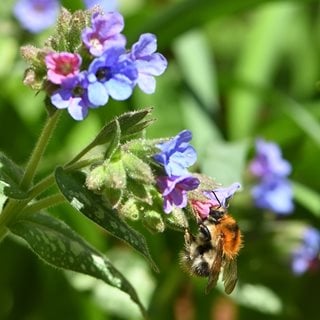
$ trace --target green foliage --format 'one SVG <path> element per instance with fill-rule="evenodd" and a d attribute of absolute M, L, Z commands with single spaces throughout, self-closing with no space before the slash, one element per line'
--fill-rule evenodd
<path fill-rule="evenodd" d="M 63 194 L 73 207 L 98 224 L 114 236 L 126 242 L 147 258 L 153 268 L 157 271 L 157 268 L 150 255 L 144 237 L 133 229 L 120 218 L 117 212 L 104 204 L 103 200 L 85 187 L 83 178 L 71 173 L 69 174 L 65 172 L 62 168 L 57 168 L 55 175 L 58 186 Z"/>
<path fill-rule="evenodd" d="M 17 199 L 22 199 L 27 198 L 27 192 L 21 190 L 19 184 L 22 178 L 23 174 L 23 170 L 19 167 L 11 160 L 4 154 L 0 153 L 0 187 L 3 192 L 5 196 Z"/>
<path fill-rule="evenodd" d="M 24 239 L 36 254 L 47 263 L 55 267 L 74 271 L 90 275 L 103 281 L 123 291 L 129 295 L 134 302 L 138 304 L 143 314 L 146 313 L 134 289 L 119 271 L 108 261 L 106 257 L 93 248 L 67 225 L 60 220 L 46 214 L 37 213 L 20 219 L 15 223 L 10 226 L 10 230 L 16 235 Z"/>
<path fill-rule="evenodd" d="M 134 300 L 141 307 L 141 299 L 151 319 L 198 319 L 219 318 L 221 308 L 234 319 L 281 319 L 285 320 L 318 319 L 319 269 L 296 277 L 291 270 L 291 253 L 300 242 L 304 228 L 310 226 L 320 229 L 320 182 L 318 178 L 320 153 L 319 48 L 319 1 L 243 0 L 122 1 L 119 10 L 125 17 L 125 31 L 130 45 L 137 40 L 141 32 L 152 32 L 157 34 L 159 49 L 169 60 L 169 68 L 158 81 L 155 95 L 147 95 L 136 92 L 129 102 L 110 101 L 106 107 L 93 110 L 85 121 L 76 123 L 63 113 L 60 124 L 50 142 L 34 182 L 37 193 L 34 202 L 27 203 L 32 188 L 26 192 L 19 187 L 24 167 L 45 118 L 43 97 L 22 85 L 22 76 L 26 67 L 18 52 L 18 48 L 28 43 L 32 44 L 24 54 L 33 54 L 50 32 L 39 35 L 31 35 L 22 30 L 12 15 L 13 0 L 0 2 L 1 54 L 0 77 L 2 85 L 0 96 L 0 116 L 2 120 L 0 131 L 0 205 L 8 209 L 25 207 L 20 218 L 8 226 L 15 237 L 6 237 L 0 245 L 0 319 L 141 319 L 140 315 L 130 312 Z M 194 170 L 207 174 L 224 186 L 235 181 L 242 181 L 242 191 L 231 200 L 229 210 L 238 222 L 244 236 L 244 247 L 237 258 L 239 280 L 236 288 L 229 298 L 224 297 L 222 280 L 218 280 L 218 287 L 208 295 L 203 294 L 207 280 L 192 278 L 182 271 L 179 262 L 179 253 L 183 247 L 182 225 L 189 224 L 179 210 L 170 215 L 161 214 L 161 198 L 156 197 L 153 189 L 145 188 L 143 184 L 153 179 L 153 170 L 144 154 L 154 152 L 154 142 L 163 137 L 173 136 L 183 128 L 193 131 L 193 144 L 199 154 Z M 295 211 L 291 216 L 281 217 L 254 208 L 249 191 L 254 183 L 247 170 L 256 136 L 280 143 L 284 157 L 294 166 L 290 178 L 294 186 Z M 109 192 L 109 198 L 96 190 L 106 188 L 105 181 L 96 181 L 95 191 L 87 191 L 84 175 L 74 172 L 87 162 L 90 173 L 104 169 L 102 164 L 115 163 L 122 168 L 113 179 L 122 175 L 134 193 L 128 198 L 125 190 L 118 188 L 118 192 Z M 116 292 L 101 288 L 102 282 L 95 279 L 88 280 L 83 273 L 88 273 L 118 288 L 120 282 L 130 301 L 116 300 Z M 21 237 L 42 260 L 60 269 L 79 271 L 80 285 L 75 275 L 53 271 L 19 245 Z M 71 43 L 58 43 L 59 39 L 51 39 L 57 47 L 80 49 L 71 23 L 64 27 Z M 61 191 L 64 196 L 57 207 L 31 212 Z M 43 73 L 37 79 L 30 70 L 25 79 L 34 82 L 36 90 L 41 88 Z M 73 12 L 83 5 L 82 1 L 63 0 L 64 5 Z M 53 176 L 40 193 L 43 180 L 56 165 L 56 187 Z M 81 259 L 97 262 L 88 272 L 80 267 L 85 266 Z M 161 273 L 155 273 L 145 262 L 154 266 L 154 258 Z M 142 299 L 141 290 L 150 289 L 148 299 Z M 146 138 L 153 138 L 151 145 L 140 143 Z M 79 249 L 79 255 L 73 256 L 72 245 Z M 138 269 L 154 273 L 149 278 Z M 95 157 L 103 147 L 103 156 Z M 0 214 L 0 221 L 6 221 L 6 216 Z M 141 263 L 135 264 L 139 258 L 147 258 Z M 7 197 L 15 199 L 8 206 Z"/>

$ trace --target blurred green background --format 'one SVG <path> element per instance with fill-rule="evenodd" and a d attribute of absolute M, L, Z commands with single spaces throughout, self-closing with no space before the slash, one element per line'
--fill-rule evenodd
<path fill-rule="evenodd" d="M 203 294 L 207 280 L 191 278 L 179 267 L 179 253 L 183 245 L 183 234 L 168 229 L 162 234 L 152 234 L 141 226 L 135 226 L 146 236 L 151 253 L 161 272 L 156 275 L 138 254 L 110 237 L 98 227 L 67 206 L 60 206 L 50 211 L 65 221 L 108 256 L 113 262 L 132 282 L 149 312 L 151 319 L 246 319 L 318 319 L 320 274 L 318 270 L 297 276 L 291 272 L 291 252 L 299 243 L 304 227 L 310 225 L 320 229 L 320 122 L 320 5 L 319 1 L 207 0 L 121 0 L 119 10 L 125 17 L 125 34 L 132 45 L 143 31 L 157 34 L 159 51 L 167 57 L 169 66 L 165 74 L 158 78 L 156 94 L 148 96 L 136 90 L 132 98 L 125 102 L 110 101 L 106 107 L 91 111 L 87 120 L 77 123 L 65 112 L 46 153 L 41 169 L 45 173 L 68 159 L 89 142 L 105 121 L 125 111 L 153 105 L 156 123 L 147 130 L 147 137 L 163 137 L 175 135 L 182 129 L 190 129 L 193 133 L 193 144 L 198 152 L 198 170 L 215 178 L 225 186 L 237 180 L 243 184 L 243 191 L 234 197 L 230 209 L 244 233 L 245 245 L 238 258 L 239 280 L 237 288 L 231 296 L 226 296 L 220 286 L 207 295 Z M 44 264 L 16 239 L 9 237 L 4 240 L 0 247 L 0 319 L 24 320 L 57 319 L 140 319 L 138 309 L 124 294 L 92 278 L 56 270 Z M 0 2 L 0 149 L 19 164 L 24 165 L 46 118 L 42 94 L 37 95 L 21 83 L 26 66 L 19 54 L 19 46 L 28 43 L 41 46 L 51 30 L 33 36 L 22 29 L 12 14 L 13 0 Z M 280 218 L 271 213 L 255 209 L 250 196 L 252 182 L 248 172 L 248 163 L 253 156 L 254 141 L 258 136 L 278 143 L 283 151 L 283 155 L 293 166 L 291 178 L 294 186 L 295 210 L 290 216 Z M 63 1 L 64 6 L 72 10 L 83 7 L 82 1 Z"/>

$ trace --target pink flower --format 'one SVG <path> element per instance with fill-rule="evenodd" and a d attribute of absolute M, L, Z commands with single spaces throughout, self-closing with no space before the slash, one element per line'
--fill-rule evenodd
<path fill-rule="evenodd" d="M 219 203 L 217 201 L 213 200 L 207 200 L 203 201 L 197 200 L 191 200 L 191 203 L 193 208 L 196 212 L 200 220 L 204 220 L 209 216 L 211 208 L 215 208 L 219 207 Z"/>
<path fill-rule="evenodd" d="M 45 62 L 48 69 L 47 76 L 48 80 L 55 84 L 60 84 L 67 78 L 73 77 L 78 74 L 80 70 L 80 66 L 82 62 L 81 55 L 67 52 L 61 52 L 59 53 L 53 52 L 48 54 L 45 58 Z"/>

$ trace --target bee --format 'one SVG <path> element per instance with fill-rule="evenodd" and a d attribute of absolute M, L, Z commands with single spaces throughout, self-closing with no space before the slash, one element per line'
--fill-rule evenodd
<path fill-rule="evenodd" d="M 181 262 L 192 275 L 203 277 L 208 277 L 208 281 L 205 292 L 208 293 L 217 283 L 221 269 L 223 269 L 223 278 L 225 293 L 230 294 L 234 289 L 237 282 L 237 255 L 242 246 L 242 236 L 237 223 L 233 217 L 229 215 L 226 208 L 221 205 L 211 208 L 208 217 L 198 222 L 199 230 L 198 234 L 194 237 L 186 228 L 184 237 L 185 241 L 185 246 L 181 256 Z"/>

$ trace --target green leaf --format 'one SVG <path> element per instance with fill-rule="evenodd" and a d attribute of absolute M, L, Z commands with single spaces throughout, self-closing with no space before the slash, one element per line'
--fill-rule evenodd
<path fill-rule="evenodd" d="M 315 116 L 305 107 L 301 105 L 292 99 L 287 98 L 283 97 L 283 109 L 286 113 L 307 135 L 320 147 L 320 127 L 319 122 Z"/>
<path fill-rule="evenodd" d="M 150 263 L 154 270 L 158 270 L 150 255 L 145 239 L 142 235 L 131 228 L 126 222 L 122 220 L 117 212 L 107 207 L 100 197 L 87 189 L 84 185 L 84 179 L 75 173 L 67 173 L 60 167 L 56 169 L 55 174 L 56 181 L 60 190 L 73 207 L 98 224 L 114 236 L 122 240 L 131 246 L 143 255 Z"/>
<path fill-rule="evenodd" d="M 52 266 L 89 275 L 102 280 L 108 284 L 119 289 L 128 294 L 133 301 L 137 304 L 144 315 L 146 314 L 144 308 L 139 299 L 135 290 L 123 275 L 112 265 L 108 259 L 92 247 L 72 229 L 68 225 L 56 218 L 46 214 L 37 213 L 25 216 L 9 227 L 12 233 L 24 239 L 35 253 L 44 261 Z"/>
<path fill-rule="evenodd" d="M 182 35 L 174 42 L 173 47 L 177 61 L 179 65 L 185 81 L 207 111 L 210 112 L 217 109 L 218 103 L 217 83 L 215 78 L 216 72 L 215 68 L 212 62 L 212 51 L 202 30 L 194 30 Z M 194 48 L 197 48 L 197 59 L 195 59 L 194 52 Z"/>
<path fill-rule="evenodd" d="M 189 30 L 200 26 L 218 17 L 221 17 L 236 13 L 253 8 L 258 7 L 267 2 L 285 2 L 281 0 L 226 0 L 222 1 L 202 0 L 186 0 L 184 1 L 174 1 L 172 5 L 163 6 L 163 9 L 157 7 L 156 15 L 152 14 L 148 11 L 144 16 L 142 11 L 141 17 L 133 19 L 127 19 L 126 27 L 127 33 L 128 43 L 133 43 L 138 35 L 142 32 L 147 30 L 149 33 L 161 34 L 158 40 L 159 47 L 162 48 L 169 45 L 173 39 L 177 37 L 181 34 Z M 293 0 L 290 2 L 296 2 L 301 4 L 301 2 L 310 2 L 313 0 L 307 0 L 303 1 L 299 0 Z"/>
<path fill-rule="evenodd" d="M 259 284 L 244 284 L 238 287 L 241 289 L 236 290 L 233 295 L 233 299 L 239 304 L 251 309 L 256 310 L 262 313 L 266 314 L 277 315 L 282 313 L 283 307 L 283 303 L 279 295 L 268 288 Z"/>
<path fill-rule="evenodd" d="M 4 188 L 3 189 L 4 194 L 8 197 L 16 199 L 24 199 L 28 197 L 28 193 L 20 189 L 19 185 L 23 175 L 23 170 L 18 166 L 10 159 L 2 153 L 0 153 L 0 189 Z"/>
<path fill-rule="evenodd" d="M 92 149 L 97 146 L 105 144 L 111 144 L 108 146 L 108 150 L 112 152 L 112 146 L 115 147 L 114 145 L 118 138 L 119 142 L 125 141 L 134 136 L 155 121 L 153 119 L 149 119 L 142 121 L 145 117 L 151 113 L 152 109 L 150 108 L 140 110 L 131 112 L 124 113 L 115 119 L 106 124 L 100 131 L 91 143 L 90 143 L 78 154 L 67 164 L 70 165 L 74 163 L 83 157 L 87 153 Z"/>
<path fill-rule="evenodd" d="M 111 137 L 110 144 L 109 144 L 105 153 L 105 159 L 110 159 L 113 155 L 119 146 L 120 145 L 121 131 L 119 121 L 116 119 L 112 122 L 114 127 L 110 135 Z"/>
<path fill-rule="evenodd" d="M 117 120 L 119 123 L 121 134 L 121 139 L 123 140 L 129 136 L 138 133 L 153 122 L 153 120 L 149 120 L 142 122 L 140 121 L 152 112 L 150 107 L 146 109 L 125 113 L 104 126 L 96 137 L 90 145 L 92 147 L 103 144 L 111 142 L 112 137 L 111 133 L 115 130 L 115 121 Z M 143 123 L 143 126 L 140 124 Z"/>
<path fill-rule="evenodd" d="M 217 182 L 226 185 L 231 184 L 236 181 L 241 183 L 243 175 L 245 171 L 246 165 L 246 160 L 248 145 L 248 141 L 240 141 L 231 143 L 212 141 L 207 146 L 206 153 L 203 157 L 202 166 L 202 172 L 207 175 L 214 178 Z"/>
<path fill-rule="evenodd" d="M 317 192 L 304 185 L 297 182 L 292 182 L 293 186 L 294 196 L 295 200 L 315 215 L 315 216 L 320 217 L 320 194 Z"/>

